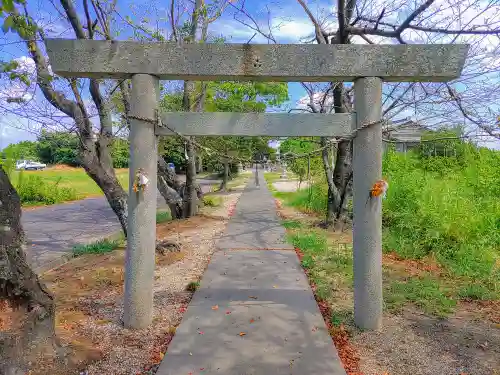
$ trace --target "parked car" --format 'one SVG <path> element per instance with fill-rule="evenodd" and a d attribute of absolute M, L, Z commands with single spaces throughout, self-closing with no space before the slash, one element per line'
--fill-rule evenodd
<path fill-rule="evenodd" d="M 175 172 L 175 164 L 170 162 L 170 163 L 167 164 L 168 168 L 169 168 Z"/>
<path fill-rule="evenodd" d="M 46 168 L 46 164 L 45 164 L 30 160 L 20 160 L 16 162 L 16 169 L 19 170 L 40 170 Z"/>

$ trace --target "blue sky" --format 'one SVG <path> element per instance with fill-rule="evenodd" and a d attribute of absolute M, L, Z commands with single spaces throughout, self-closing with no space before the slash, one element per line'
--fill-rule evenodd
<path fill-rule="evenodd" d="M 298 12 L 303 13 L 297 3 L 293 1 L 273 1 L 270 7 L 274 26 L 282 25 L 275 30 L 275 37 L 282 43 L 298 43 L 301 37 L 312 35 L 313 29 L 306 18 L 302 18 L 298 21 L 293 18 Z M 145 19 L 151 28 L 167 29 L 169 25 L 165 21 L 167 8 L 153 6 L 153 2 L 141 2 L 125 0 L 118 0 L 117 10 L 121 17 L 129 16 L 136 20 Z M 0 120 L 0 150 L 11 143 L 15 143 L 21 140 L 36 140 L 37 126 L 36 121 L 31 121 L 7 112 Z M 69 25 L 63 22 L 49 0 L 40 0 L 36 1 L 28 0 L 31 13 L 36 15 L 37 19 L 46 29 L 48 36 L 73 38 L 74 36 Z M 211 24 L 209 32 L 211 36 L 223 36 L 231 43 L 247 42 L 255 33 L 234 18 L 234 8 L 229 7 L 220 19 Z M 23 43 L 20 43 L 16 35 L 10 33 L 0 36 L 0 59 L 5 62 L 28 55 Z M 266 25 L 268 20 L 267 10 L 265 6 L 271 2 L 262 0 L 257 1 L 253 0 L 247 9 L 256 20 L 262 25 Z M 300 85 L 292 82 L 289 86 L 290 103 L 287 103 L 287 108 L 294 107 L 294 103 L 304 95 L 304 91 Z M 120 33 L 118 39 L 126 39 L 132 35 L 130 27 Z M 268 43 L 267 39 L 259 35 L 255 35 L 251 43 Z M 4 81 L 2 88 L 11 94 L 12 89 L 8 87 L 8 83 Z M 41 103 L 45 100 L 37 92 L 36 96 Z M 117 15 L 117 22 L 124 26 L 123 21 Z M 77 6 L 81 6 L 82 2 L 77 0 Z M 82 16 L 83 9 L 78 9 Z M 25 130 L 31 128 L 31 132 Z"/>
<path fill-rule="evenodd" d="M 298 3 L 293 0 L 246 0 L 246 9 L 251 16 L 260 26 L 265 28 L 269 21 L 274 30 L 273 34 L 279 43 L 298 43 L 312 37 L 314 30 L 308 18 Z M 149 27 L 156 28 L 166 33 L 168 28 L 167 17 L 167 11 L 170 1 L 140 1 L 118 0 L 117 10 L 121 17 L 129 16 L 136 20 L 144 20 Z M 235 19 L 233 8 L 229 7 L 222 16 L 210 26 L 209 32 L 211 36 L 224 36 L 229 43 L 245 43 L 252 37 L 252 43 L 268 43 L 268 40 L 259 34 L 254 36 L 255 32 Z M 23 118 L 11 113 L 5 113 L 0 120 L 0 149 L 11 143 L 26 139 L 32 140 L 36 138 L 37 122 Z M 44 25 L 49 36 L 73 38 L 73 34 L 70 27 L 62 21 L 57 12 L 51 4 L 53 0 L 28 0 L 32 14 L 36 15 L 38 21 Z M 19 43 L 16 35 L 8 34 L 0 38 L 0 58 L 4 61 L 22 57 L 27 55 L 24 45 Z M 333 1 L 319 1 L 309 0 L 307 3 L 314 14 L 321 19 L 325 18 L 326 13 L 330 12 Z M 300 83 L 289 83 L 289 90 L 290 102 L 285 105 L 286 109 L 296 107 L 296 102 L 306 94 Z M 126 39 L 131 36 L 131 27 L 123 27 L 126 23 L 117 16 L 117 26 L 114 30 L 120 32 L 118 39 Z M 45 101 L 39 98 L 40 94 L 36 92 L 35 97 L 40 106 L 46 105 Z M 3 82 L 2 92 L 14 90 Z M 240 18 L 251 24 L 250 18 L 240 15 Z M 77 8 L 78 11 L 83 13 L 83 9 Z M 82 2 L 77 0 L 80 7 Z M 33 132 L 25 131 L 30 128 Z"/>

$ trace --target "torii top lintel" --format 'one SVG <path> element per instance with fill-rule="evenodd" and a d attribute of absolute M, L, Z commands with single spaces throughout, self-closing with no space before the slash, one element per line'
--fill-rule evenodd
<path fill-rule="evenodd" d="M 469 46 L 453 44 L 439 45 L 329 45 L 297 44 L 268 45 L 256 44 L 199 44 L 149 43 L 126 41 L 83 40 L 65 39 L 47 39 L 46 44 L 51 66 L 54 72 L 64 77 L 82 77 L 120 79 L 129 78 L 135 74 L 151 74 L 163 79 L 204 81 L 231 80 L 273 81 L 278 82 L 313 82 L 352 81 L 360 77 L 379 77 L 385 81 L 397 81 L 446 82 L 459 77 L 464 65 Z"/>

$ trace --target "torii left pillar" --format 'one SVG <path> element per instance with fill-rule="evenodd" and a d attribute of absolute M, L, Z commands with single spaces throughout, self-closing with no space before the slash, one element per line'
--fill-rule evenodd
<path fill-rule="evenodd" d="M 155 122 L 158 116 L 159 81 L 157 77 L 146 74 L 136 74 L 132 78 L 131 112 L 130 135 L 129 197 L 128 202 L 128 226 L 125 271 L 124 315 L 123 320 L 125 328 L 141 329 L 146 327 L 152 322 L 153 312 L 153 292 L 155 261 L 156 229 L 157 175 L 157 138 L 155 134 Z M 145 188 L 134 192 L 134 186 L 136 175 L 139 170 L 143 173 L 148 180 Z"/>

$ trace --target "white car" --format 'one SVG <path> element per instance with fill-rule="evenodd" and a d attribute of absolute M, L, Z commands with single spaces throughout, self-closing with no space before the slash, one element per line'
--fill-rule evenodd
<path fill-rule="evenodd" d="M 38 170 L 46 168 L 46 164 L 45 164 L 30 160 L 21 160 L 16 162 L 16 169 L 21 170 Z"/>

